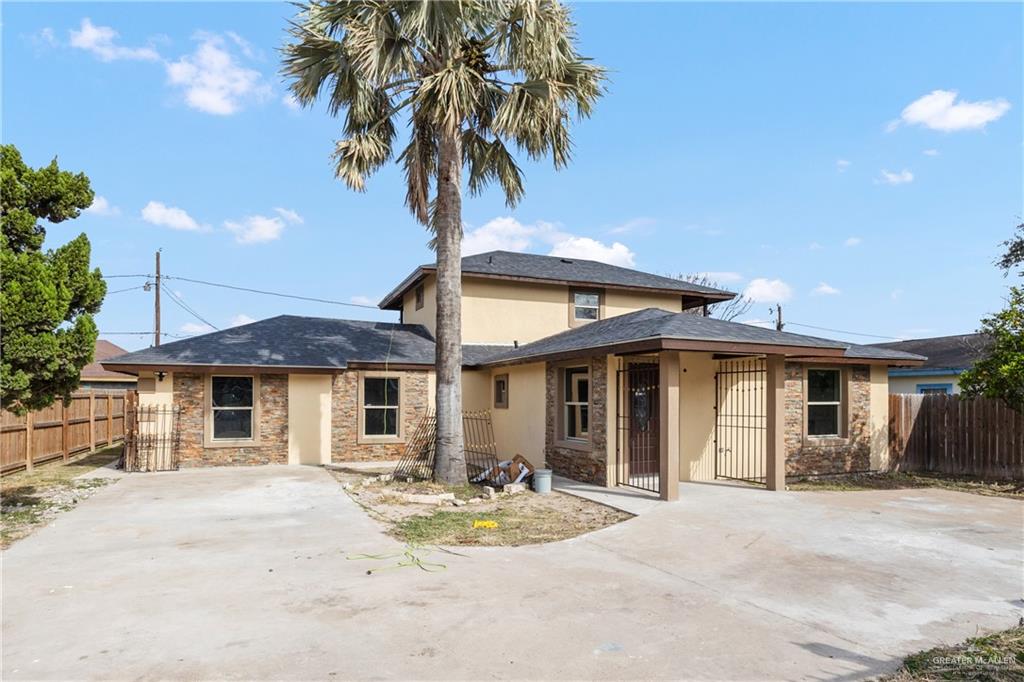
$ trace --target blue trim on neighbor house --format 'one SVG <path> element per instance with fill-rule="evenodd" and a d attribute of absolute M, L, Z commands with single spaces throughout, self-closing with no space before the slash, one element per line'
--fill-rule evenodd
<path fill-rule="evenodd" d="M 947 394 L 953 394 L 953 383 L 930 383 L 928 384 L 916 384 L 916 392 L 919 394 L 924 393 L 925 390 L 929 390 L 944 389 Z"/>
<path fill-rule="evenodd" d="M 956 375 L 962 374 L 967 368 L 893 368 L 888 370 L 888 376 L 892 377 L 907 376 L 942 376 L 951 374 Z"/>

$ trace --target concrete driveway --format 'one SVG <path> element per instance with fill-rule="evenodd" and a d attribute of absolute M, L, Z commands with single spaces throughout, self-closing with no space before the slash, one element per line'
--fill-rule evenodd
<path fill-rule="evenodd" d="M 1017 501 L 932 490 L 850 493 L 770 493 L 719 485 L 684 485 L 680 501 L 582 538 L 544 546 L 458 550 L 463 556 L 432 554 L 448 568 L 436 574 L 405 567 L 368 576 L 365 569 L 398 561 L 348 560 L 350 553 L 391 553 L 402 549 L 355 505 L 323 470 L 308 468 L 264 467 L 130 475 L 3 554 L 3 679 L 28 679 L 569 678 L 858 679 L 893 668 L 907 652 L 1016 623 L 1021 608 L 1022 506 Z"/>

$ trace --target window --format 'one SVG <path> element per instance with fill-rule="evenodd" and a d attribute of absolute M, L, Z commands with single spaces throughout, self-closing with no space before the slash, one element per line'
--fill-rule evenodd
<path fill-rule="evenodd" d="M 362 435 L 370 437 L 399 437 L 400 378 L 396 377 L 378 376 L 364 376 L 363 381 L 363 426 Z"/>
<path fill-rule="evenodd" d="M 254 436 L 253 424 L 254 406 L 254 377 L 226 376 L 212 376 L 211 381 L 211 398 L 212 440 L 252 440 Z"/>
<path fill-rule="evenodd" d="M 418 310 L 422 309 L 424 306 L 424 286 L 421 284 L 415 288 L 415 309 Z"/>
<path fill-rule="evenodd" d="M 839 437 L 841 433 L 842 373 L 840 369 L 807 369 L 807 435 L 819 437 Z"/>
<path fill-rule="evenodd" d="M 494 408 L 508 408 L 509 374 L 502 374 L 494 377 Z"/>
<path fill-rule="evenodd" d="M 919 394 L 940 394 L 944 395 L 952 393 L 953 384 L 917 384 L 916 388 Z"/>
<path fill-rule="evenodd" d="M 584 367 L 573 367 L 564 369 L 563 389 L 564 393 L 564 435 L 567 440 L 586 440 L 589 435 L 589 370 Z"/>
<path fill-rule="evenodd" d="M 573 293 L 573 310 L 572 317 L 575 322 L 589 322 L 598 320 L 600 317 L 600 294 L 596 292 L 577 291 Z"/>

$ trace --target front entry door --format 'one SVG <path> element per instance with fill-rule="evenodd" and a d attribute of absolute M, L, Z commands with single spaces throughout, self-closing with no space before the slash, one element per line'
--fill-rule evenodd
<path fill-rule="evenodd" d="M 628 415 L 628 441 L 627 445 L 629 484 L 646 489 L 656 489 L 659 470 L 659 368 L 656 363 L 631 364 L 627 369 L 626 396 Z"/>

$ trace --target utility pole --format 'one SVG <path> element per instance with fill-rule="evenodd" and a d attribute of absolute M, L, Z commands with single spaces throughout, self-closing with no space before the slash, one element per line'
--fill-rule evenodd
<path fill-rule="evenodd" d="M 781 304 L 776 304 L 776 330 L 782 332 L 784 327 L 782 308 Z"/>
<path fill-rule="evenodd" d="M 161 276 L 160 249 L 155 254 L 155 285 L 154 332 L 154 346 L 160 346 L 161 338 L 161 312 L 160 308 L 161 282 Z"/>

